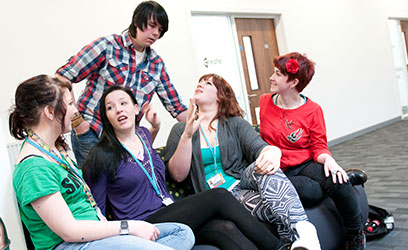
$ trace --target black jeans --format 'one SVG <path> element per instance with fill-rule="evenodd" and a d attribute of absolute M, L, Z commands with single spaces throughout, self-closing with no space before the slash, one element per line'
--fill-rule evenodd
<path fill-rule="evenodd" d="M 197 244 L 209 244 L 214 245 L 222 249 L 277 249 L 284 244 L 244 208 L 235 198 L 231 193 L 222 188 L 216 188 L 187 197 L 160 210 L 146 219 L 149 223 L 170 222 L 176 222 L 183 223 L 191 227 L 195 234 Z"/>
<path fill-rule="evenodd" d="M 295 181 L 295 177 L 304 177 L 309 178 L 319 184 L 321 188 L 320 190 L 316 190 L 317 193 L 322 191 L 325 196 L 329 196 L 335 204 L 338 211 L 343 219 L 345 228 L 349 234 L 357 234 L 361 229 L 363 225 L 362 216 L 358 201 L 354 190 L 349 182 L 341 184 L 337 183 L 333 183 L 331 176 L 326 177 L 324 171 L 324 167 L 322 164 L 312 161 L 308 161 L 296 166 L 292 167 L 284 171 L 287 176 L 293 183 L 301 198 L 305 196 L 312 197 L 317 194 L 307 194 L 307 192 L 312 192 L 312 189 L 302 191 L 304 183 Z"/>

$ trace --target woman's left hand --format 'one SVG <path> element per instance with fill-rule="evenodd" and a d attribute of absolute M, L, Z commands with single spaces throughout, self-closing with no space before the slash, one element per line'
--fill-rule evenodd
<path fill-rule="evenodd" d="M 344 170 L 334 159 L 334 158 L 328 155 L 325 157 L 324 166 L 325 176 L 328 177 L 331 175 L 333 183 L 337 183 L 337 179 L 339 183 L 340 184 L 348 182 L 348 176 L 346 172 Z"/>
<path fill-rule="evenodd" d="M 265 174 L 270 174 L 270 175 L 275 173 L 279 170 L 280 166 L 280 163 L 281 153 L 280 149 L 274 146 L 267 146 L 262 150 L 255 163 L 254 171 L 258 174 L 264 175 Z"/>

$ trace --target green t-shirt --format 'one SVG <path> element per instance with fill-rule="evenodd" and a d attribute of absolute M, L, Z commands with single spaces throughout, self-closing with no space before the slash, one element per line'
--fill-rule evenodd
<path fill-rule="evenodd" d="M 80 220 L 98 220 L 95 209 L 90 204 L 84 191 L 82 186 L 76 177 L 75 177 L 58 164 L 48 161 L 41 157 L 32 157 L 16 165 L 13 175 L 13 185 L 16 195 L 21 217 L 29 232 L 34 245 L 36 249 L 52 249 L 63 240 L 49 228 L 39 216 L 33 208 L 30 203 L 37 199 L 53 193 L 60 192 L 63 198 L 67 204 L 75 219 Z M 78 170 L 81 175 L 82 173 L 80 170 Z"/>

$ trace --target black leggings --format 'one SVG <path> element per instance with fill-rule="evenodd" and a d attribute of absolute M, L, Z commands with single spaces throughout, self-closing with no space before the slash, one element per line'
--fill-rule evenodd
<path fill-rule="evenodd" d="M 191 227 L 195 234 L 197 244 L 211 244 L 223 249 L 278 249 L 284 244 L 253 216 L 226 190 L 222 188 L 217 188 L 190 196 L 160 210 L 146 219 L 149 223 L 172 222 L 176 222 L 183 223 Z"/>

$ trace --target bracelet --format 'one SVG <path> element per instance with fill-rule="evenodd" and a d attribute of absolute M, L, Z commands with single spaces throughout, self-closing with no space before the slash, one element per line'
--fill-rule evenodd
<path fill-rule="evenodd" d="M 84 120 L 82 116 L 78 111 L 73 118 L 71 120 L 71 127 L 74 128 L 78 127 Z"/>

